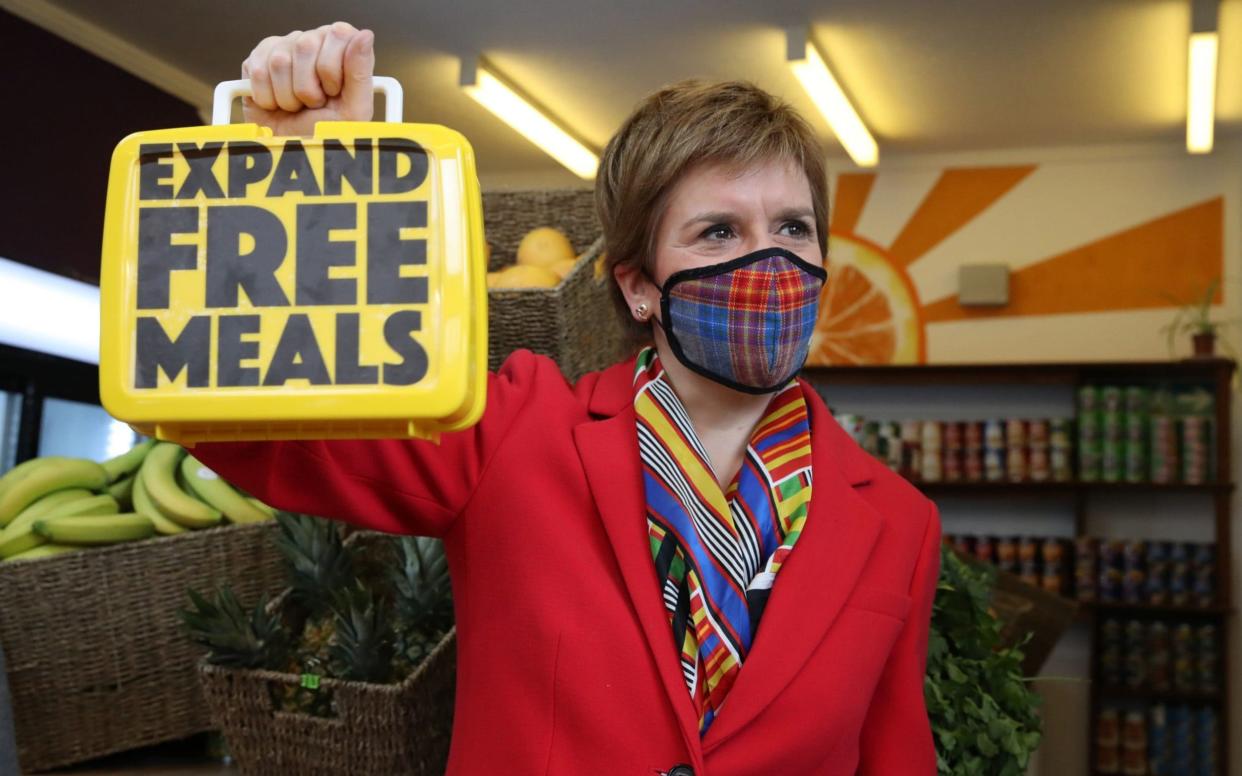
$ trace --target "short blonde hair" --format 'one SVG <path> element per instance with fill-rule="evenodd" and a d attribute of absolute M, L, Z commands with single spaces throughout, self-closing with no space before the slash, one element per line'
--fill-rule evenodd
<path fill-rule="evenodd" d="M 813 129 L 792 106 L 748 81 L 710 82 L 690 80 L 667 86 L 644 99 L 609 142 L 603 154 L 595 185 L 596 208 L 603 228 L 608 276 L 613 279 L 616 265 L 632 265 L 653 271 L 655 234 L 672 189 L 684 174 L 701 163 L 720 163 L 741 168 L 772 160 L 788 160 L 804 171 L 811 189 L 817 239 L 823 255 L 827 255 L 828 186 L 823 149 Z M 649 328 L 633 320 L 615 278 L 611 286 L 620 316 L 636 339 L 649 332 Z"/>

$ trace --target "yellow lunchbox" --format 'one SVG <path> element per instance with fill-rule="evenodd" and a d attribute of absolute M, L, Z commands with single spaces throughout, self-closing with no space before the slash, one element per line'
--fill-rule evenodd
<path fill-rule="evenodd" d="M 217 86 L 213 126 L 139 132 L 122 140 L 112 155 L 101 266 L 100 394 L 110 414 L 153 436 L 187 445 L 208 440 L 393 437 L 430 438 L 477 423 L 485 400 L 487 352 L 486 273 L 481 201 L 472 148 L 462 135 L 443 126 L 401 123 L 401 86 L 392 78 L 375 78 L 375 88 L 385 94 L 386 122 L 319 122 L 312 137 L 276 138 L 267 127 L 228 123 L 232 101 L 249 90 L 249 81 L 228 81 Z"/>

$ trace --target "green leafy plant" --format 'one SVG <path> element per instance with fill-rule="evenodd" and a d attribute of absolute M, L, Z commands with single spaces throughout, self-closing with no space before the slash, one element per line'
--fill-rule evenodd
<path fill-rule="evenodd" d="M 996 573 L 986 566 L 974 566 L 963 561 L 947 545 L 942 547 L 940 580 L 933 609 L 925 687 L 925 697 L 935 739 L 939 774 L 958 776 L 1023 776 L 1042 735 L 1042 723 L 1036 711 L 1040 701 L 1021 674 L 1022 645 L 1002 649 L 1000 643 L 1001 623 L 989 610 L 988 604 Z"/>
<path fill-rule="evenodd" d="M 1167 294 L 1163 296 L 1179 308 L 1173 320 L 1159 329 L 1166 337 L 1166 343 L 1170 354 L 1174 353 L 1176 337 L 1188 334 L 1195 335 L 1208 334 L 1217 335 L 1221 327 L 1230 322 L 1225 320 L 1214 319 L 1212 315 L 1212 305 L 1215 296 L 1220 287 L 1220 279 L 1214 279 L 1208 285 L 1201 298 L 1189 304 Z"/>

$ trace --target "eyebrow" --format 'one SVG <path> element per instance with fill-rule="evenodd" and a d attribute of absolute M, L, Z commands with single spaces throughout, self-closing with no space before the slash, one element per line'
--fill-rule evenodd
<path fill-rule="evenodd" d="M 733 223 L 738 218 L 735 213 L 727 211 L 711 211 L 700 213 L 689 219 L 683 224 L 684 228 L 700 223 Z M 777 213 L 775 219 L 780 221 L 801 218 L 814 219 L 814 212 L 812 208 L 800 207 L 794 207 L 782 210 Z"/>

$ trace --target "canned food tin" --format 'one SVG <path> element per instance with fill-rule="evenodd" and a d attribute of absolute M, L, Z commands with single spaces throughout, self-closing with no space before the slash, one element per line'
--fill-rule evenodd
<path fill-rule="evenodd" d="M 923 421 L 921 428 L 921 440 L 923 451 L 940 451 L 942 443 L 942 426 L 940 422 L 936 421 Z"/>
<path fill-rule="evenodd" d="M 964 424 L 964 439 L 966 450 L 979 450 L 983 448 L 984 434 L 984 423 L 980 421 L 969 421 Z"/>
<path fill-rule="evenodd" d="M 984 479 L 983 455 L 980 449 L 976 448 L 967 448 L 964 455 L 963 473 L 966 481 L 973 482 L 978 482 Z"/>
<path fill-rule="evenodd" d="M 1010 446 L 1005 453 L 1006 473 L 1008 480 L 1012 482 L 1022 482 L 1028 480 L 1028 472 L 1027 451 L 1025 447 Z"/>
<path fill-rule="evenodd" d="M 984 453 L 984 475 L 987 481 L 994 482 L 1001 481 L 1005 478 L 1006 470 L 1003 449 L 987 448 Z"/>
<path fill-rule="evenodd" d="M 1001 448 L 1005 446 L 1004 422 L 998 419 L 987 420 L 984 427 L 984 446 L 988 448 Z"/>
<path fill-rule="evenodd" d="M 1067 482 L 1072 480 L 1073 476 L 1070 453 L 1068 449 L 1065 449 L 1053 447 L 1050 451 L 1050 456 L 1049 460 L 1050 468 L 1050 475 L 1052 480 L 1058 482 Z"/>
<path fill-rule="evenodd" d="M 1105 386 L 1100 389 L 1100 407 L 1104 412 L 1119 413 L 1123 408 L 1123 390 L 1117 386 Z"/>
<path fill-rule="evenodd" d="M 943 446 L 949 450 L 956 450 L 961 449 L 964 445 L 963 423 L 956 421 L 942 423 L 942 436 Z"/>
<path fill-rule="evenodd" d="M 1049 421 L 1049 444 L 1054 447 L 1060 447 L 1068 449 L 1070 447 L 1073 434 L 1073 420 L 1070 418 L 1055 418 Z"/>
<path fill-rule="evenodd" d="M 1137 414 L 1145 413 L 1149 410 L 1150 404 L 1151 390 L 1145 387 L 1139 386 L 1130 386 L 1125 389 L 1124 395 L 1125 403 L 1125 410 L 1130 413 Z"/>
<path fill-rule="evenodd" d="M 1027 425 L 1025 420 L 1014 418 L 1006 420 L 1005 427 L 1005 444 L 1010 447 L 1021 446 L 1026 445 L 1027 435 Z"/>
<path fill-rule="evenodd" d="M 989 536 L 978 536 L 975 541 L 975 555 L 980 561 L 994 565 L 996 562 L 996 544 L 993 538 Z"/>
<path fill-rule="evenodd" d="M 1078 408 L 1080 412 L 1091 412 L 1100 409 L 1100 396 L 1098 387 L 1091 385 L 1084 385 L 1079 388 L 1077 396 L 1078 400 Z"/>
<path fill-rule="evenodd" d="M 1065 546 L 1061 539 L 1053 537 L 1044 538 L 1040 547 L 1040 552 L 1045 568 L 1052 568 L 1057 569 L 1062 568 L 1065 558 Z"/>
<path fill-rule="evenodd" d="M 1027 441 L 1029 446 L 1033 448 L 1046 447 L 1050 444 L 1050 422 L 1046 419 L 1032 419 L 1027 422 Z"/>
<path fill-rule="evenodd" d="M 1013 573 L 1017 573 L 1018 568 L 1017 541 L 1012 537 L 1000 537 L 996 545 L 997 564 L 1000 569 Z"/>

